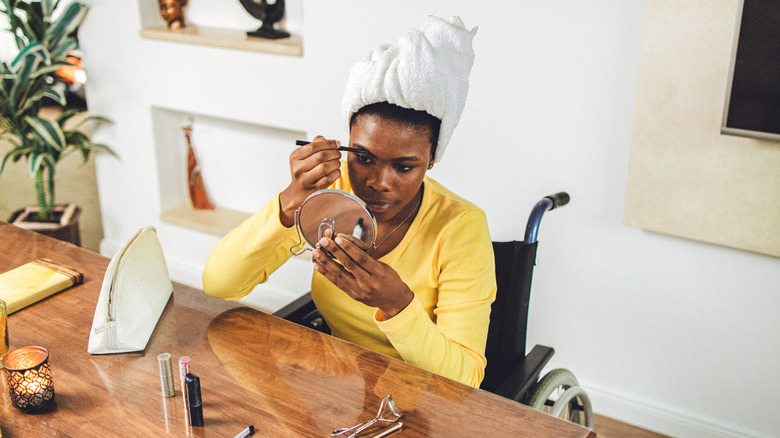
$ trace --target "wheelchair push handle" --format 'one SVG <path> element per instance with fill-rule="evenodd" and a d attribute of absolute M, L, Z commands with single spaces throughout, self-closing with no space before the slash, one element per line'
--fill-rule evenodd
<path fill-rule="evenodd" d="M 545 199 L 550 199 L 553 203 L 552 207 L 550 207 L 550 210 L 560 207 L 564 206 L 569 203 L 570 197 L 568 193 L 564 192 L 561 192 L 545 197 Z"/>
<path fill-rule="evenodd" d="M 555 194 L 547 196 L 538 202 L 534 207 L 529 217 L 527 224 L 524 243 L 529 244 L 533 244 L 537 242 L 538 231 L 542 217 L 546 211 L 561 207 L 569 203 L 570 197 L 568 193 L 564 192 L 560 192 Z"/>

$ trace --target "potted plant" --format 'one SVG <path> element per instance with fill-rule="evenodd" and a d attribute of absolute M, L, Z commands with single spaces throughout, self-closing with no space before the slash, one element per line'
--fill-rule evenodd
<path fill-rule="evenodd" d="M 76 123 L 71 123 L 78 111 L 66 110 L 54 119 L 43 117 L 40 113 L 45 101 L 65 109 L 66 103 L 65 85 L 52 79 L 55 72 L 62 67 L 72 65 L 67 56 L 79 47 L 75 34 L 87 10 L 87 6 L 76 1 L 68 3 L 61 12 L 57 10 L 60 0 L 0 0 L 0 11 L 8 17 L 9 30 L 14 36 L 19 52 L 13 60 L 0 62 L 0 139 L 9 142 L 11 147 L 0 163 L 0 175 L 9 162 L 25 161 L 35 185 L 37 204 L 15 212 L 8 221 L 80 245 L 78 222 L 79 208 L 73 205 L 59 205 L 55 203 L 55 169 L 60 160 L 73 153 L 81 153 L 85 164 L 93 152 L 106 151 L 115 155 L 107 145 L 93 143 L 82 129 L 87 122 L 103 123 L 109 122 L 105 117 L 89 116 Z"/>

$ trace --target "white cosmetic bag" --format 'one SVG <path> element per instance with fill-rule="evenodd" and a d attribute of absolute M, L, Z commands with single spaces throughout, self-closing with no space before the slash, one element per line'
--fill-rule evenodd
<path fill-rule="evenodd" d="M 161 246 L 154 228 L 150 226 L 139 230 L 112 259 L 107 268 L 95 312 L 88 345 L 88 352 L 92 354 L 105 354 L 131 352 L 144 350 L 173 290 Z"/>

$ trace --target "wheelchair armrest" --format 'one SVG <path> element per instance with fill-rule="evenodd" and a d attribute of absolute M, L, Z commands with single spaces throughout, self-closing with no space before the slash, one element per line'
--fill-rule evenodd
<path fill-rule="evenodd" d="M 294 321 L 317 309 L 312 300 L 311 292 L 307 292 L 307 293 L 280 309 L 273 313 L 273 315 L 287 320 Z"/>
<path fill-rule="evenodd" d="M 524 402 L 525 397 L 538 381 L 542 370 L 554 354 L 554 349 L 546 346 L 536 345 L 516 367 L 498 388 L 495 392 L 498 395 L 520 402 Z"/>

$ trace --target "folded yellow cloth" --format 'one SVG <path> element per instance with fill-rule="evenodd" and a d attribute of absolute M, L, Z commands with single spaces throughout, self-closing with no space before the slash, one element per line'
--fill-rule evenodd
<path fill-rule="evenodd" d="M 0 299 L 6 302 L 8 314 L 12 313 L 62 290 L 83 282 L 83 274 L 70 267 L 45 258 L 41 258 L 0 274 Z"/>

